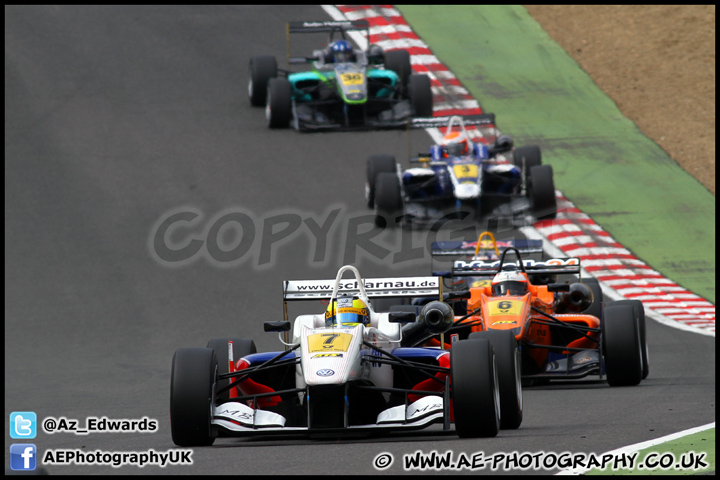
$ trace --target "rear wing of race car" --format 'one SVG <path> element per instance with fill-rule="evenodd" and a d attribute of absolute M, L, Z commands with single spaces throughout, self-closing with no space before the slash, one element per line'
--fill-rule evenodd
<path fill-rule="evenodd" d="M 290 301 L 328 299 L 336 298 L 338 294 L 357 294 L 361 297 L 374 298 L 436 296 L 442 300 L 442 283 L 440 278 L 435 276 L 418 277 L 367 278 L 362 280 L 359 275 L 354 279 L 343 279 L 339 277 L 333 280 L 299 280 L 283 282 L 283 300 Z"/>
<path fill-rule="evenodd" d="M 319 33 L 341 31 L 362 30 L 369 31 L 369 23 L 367 20 L 341 21 L 324 21 L 292 21 L 287 23 L 287 27 L 288 33 Z"/>
<path fill-rule="evenodd" d="M 522 253 L 543 253 L 542 240 L 518 239 L 507 239 L 505 240 L 497 240 L 494 246 L 484 246 L 480 240 L 475 242 L 457 241 L 448 241 L 432 242 L 431 247 L 431 255 L 436 257 L 445 256 L 455 256 L 459 255 L 472 256 L 476 256 L 482 250 L 494 250 L 498 256 L 501 250 L 511 247 L 515 248 Z"/>
<path fill-rule="evenodd" d="M 422 277 L 406 277 L 372 278 L 362 279 L 357 269 L 353 266 L 348 265 L 340 268 L 335 279 L 329 280 L 296 280 L 283 282 L 283 323 L 288 324 L 288 301 L 295 301 L 328 299 L 332 301 L 340 294 L 355 294 L 368 305 L 370 298 L 411 297 L 424 297 L 437 295 L 439 300 L 443 299 L 443 288 L 442 279 L 436 276 Z M 342 279 L 343 274 L 348 270 L 354 274 L 355 279 Z"/>
<path fill-rule="evenodd" d="M 304 57 L 291 57 L 290 50 L 290 33 L 329 33 L 328 44 L 332 41 L 333 37 L 336 32 L 340 34 L 343 39 L 347 39 L 345 33 L 349 31 L 365 31 L 365 38 L 369 38 L 369 22 L 365 20 L 342 21 L 325 20 L 321 21 L 292 21 L 287 23 L 286 32 L 287 58 L 288 64 L 299 63 L 305 63 L 312 59 Z"/>
<path fill-rule="evenodd" d="M 458 127 L 465 131 L 465 127 L 480 127 L 492 129 L 496 129 L 496 121 L 494 112 L 475 115 L 459 116 L 460 115 L 437 117 L 418 117 L 410 119 L 408 123 L 408 128 L 441 128 L 446 127 L 450 129 L 453 127 Z M 410 164 L 432 161 L 433 153 L 421 153 L 416 157 L 410 157 Z M 479 133 L 483 130 L 475 130 Z"/>
<path fill-rule="evenodd" d="M 411 126 L 419 128 L 439 128 L 447 126 L 452 117 L 450 116 L 442 116 L 440 117 L 418 117 L 411 120 Z M 496 127 L 495 113 L 485 113 L 483 114 L 462 116 L 462 121 L 465 126 L 475 126 Z"/>
<path fill-rule="evenodd" d="M 502 262 L 503 267 L 510 266 L 514 268 L 523 270 L 530 274 L 544 275 L 567 274 L 580 274 L 581 270 L 580 259 L 576 257 L 570 258 L 555 258 L 539 261 L 529 259 L 515 262 L 504 262 L 500 260 L 492 262 L 476 261 L 468 261 L 458 260 L 454 262 L 451 274 L 454 277 L 465 276 L 494 276 L 499 272 L 499 268 Z"/>

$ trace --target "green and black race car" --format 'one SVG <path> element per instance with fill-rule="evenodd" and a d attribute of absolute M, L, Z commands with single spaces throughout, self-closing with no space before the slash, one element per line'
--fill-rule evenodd
<path fill-rule="evenodd" d="M 250 60 L 248 94 L 252 106 L 265 106 L 267 123 L 270 128 L 285 128 L 292 124 L 298 130 L 358 129 L 389 128 L 406 126 L 416 117 L 431 117 L 433 112 L 433 101 L 430 78 L 426 75 L 412 73 L 408 50 L 384 51 L 380 46 L 372 44 L 365 50 L 353 47 L 348 39 L 347 31 L 363 30 L 367 33 L 370 25 L 364 20 L 351 21 L 288 22 L 288 64 L 312 64 L 311 71 L 293 72 L 278 68 L 276 58 L 270 55 L 255 56 Z M 289 57 L 289 33 L 319 33 L 329 32 L 328 46 L 309 57 Z"/>

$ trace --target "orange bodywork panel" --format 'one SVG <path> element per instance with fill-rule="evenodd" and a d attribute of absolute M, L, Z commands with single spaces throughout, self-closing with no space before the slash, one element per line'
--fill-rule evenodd
<path fill-rule="evenodd" d="M 555 301 L 553 292 L 548 291 L 547 285 L 529 285 L 529 293 L 523 296 L 492 296 L 491 285 L 480 287 L 470 288 L 471 296 L 468 300 L 467 307 L 468 312 L 478 310 L 477 314 L 466 319 L 463 323 L 478 323 L 470 328 L 472 332 L 483 331 L 490 329 L 507 330 L 513 330 L 518 341 L 539 345 L 552 345 L 553 341 L 550 329 L 551 320 L 530 308 L 532 306 L 547 313 L 564 322 L 569 323 L 584 325 L 590 328 L 600 328 L 600 320 L 592 315 L 574 314 L 555 314 L 553 306 Z M 592 349 L 597 348 L 597 343 L 584 336 L 570 342 L 567 346 L 573 348 L 585 348 Z M 547 359 L 548 349 L 531 349 L 530 355 L 539 365 Z M 598 339 L 598 333 L 589 331 L 585 334 L 591 338 Z"/>

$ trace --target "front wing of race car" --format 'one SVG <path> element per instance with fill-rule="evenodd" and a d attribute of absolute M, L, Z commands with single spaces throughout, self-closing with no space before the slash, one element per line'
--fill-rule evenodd
<path fill-rule="evenodd" d="M 302 131 L 389 129 L 404 127 L 415 128 L 412 108 L 408 100 L 383 101 L 383 99 L 369 100 L 370 104 L 354 105 L 347 105 L 339 98 L 326 100 L 300 101 L 293 100 L 292 108 L 294 129 Z M 387 107 L 377 113 L 373 112 L 372 104 L 378 101 Z"/>
<path fill-rule="evenodd" d="M 301 433 L 311 431 L 307 426 L 289 426 L 285 417 L 276 413 L 251 407 L 243 403 L 229 401 L 213 408 L 212 425 L 227 434 L 236 435 L 276 432 L 292 432 Z M 437 395 L 427 395 L 407 405 L 400 405 L 386 409 L 378 414 L 375 424 L 359 425 L 352 425 L 342 428 L 343 431 L 392 430 L 406 429 L 410 430 L 424 428 L 435 423 L 442 423 L 446 415 L 447 399 Z M 418 390 L 412 393 L 423 393 Z M 326 432 L 333 429 L 322 429 Z"/>

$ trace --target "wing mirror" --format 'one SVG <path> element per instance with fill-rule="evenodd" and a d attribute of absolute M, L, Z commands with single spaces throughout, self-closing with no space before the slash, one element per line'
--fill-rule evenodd
<path fill-rule="evenodd" d="M 548 292 L 566 292 L 570 291 L 570 285 L 566 283 L 554 283 L 547 285 Z"/>
<path fill-rule="evenodd" d="M 272 331 L 281 332 L 290 331 L 291 327 L 291 322 L 287 321 L 277 321 L 273 322 L 264 322 L 264 331 L 267 332 L 274 332 Z"/>
<path fill-rule="evenodd" d="M 461 291 L 457 291 L 449 292 L 443 295 L 445 301 L 452 300 L 464 299 L 468 299 L 471 298 L 471 294 L 470 290 L 463 290 Z"/>
<path fill-rule="evenodd" d="M 390 312 L 388 321 L 391 323 L 402 323 L 415 322 L 417 317 L 414 312 Z"/>

